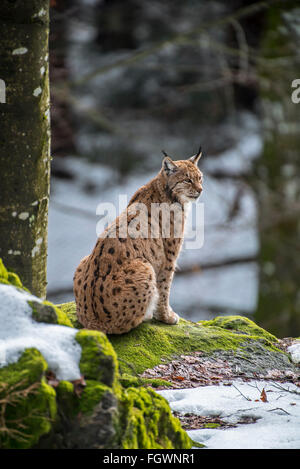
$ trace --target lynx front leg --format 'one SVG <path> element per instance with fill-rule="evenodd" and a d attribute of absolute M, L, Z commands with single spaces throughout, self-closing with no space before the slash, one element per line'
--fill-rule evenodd
<path fill-rule="evenodd" d="M 174 325 L 179 322 L 179 317 L 172 309 L 169 304 L 169 300 L 170 290 L 174 272 L 173 271 L 163 270 L 158 274 L 157 279 L 157 286 L 159 297 L 156 311 L 153 316 L 158 320 L 166 323 Z"/>

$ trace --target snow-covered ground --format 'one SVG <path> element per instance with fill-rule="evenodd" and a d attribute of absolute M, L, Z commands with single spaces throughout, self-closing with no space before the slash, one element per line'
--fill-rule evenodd
<path fill-rule="evenodd" d="M 117 215 L 122 208 L 119 204 L 119 195 L 124 196 L 128 200 L 137 189 L 152 178 L 156 173 L 143 173 L 125 177 L 121 181 L 116 170 L 78 158 L 71 157 L 63 159 L 63 165 L 75 175 L 73 180 L 52 179 L 49 216 L 48 285 L 48 296 L 51 301 L 60 302 L 73 300 L 72 281 L 74 272 L 82 257 L 90 253 L 96 243 L 96 227 L 100 217 L 95 213 L 99 203 L 108 202 L 115 204 Z M 231 179 L 216 180 L 205 174 L 205 167 L 212 169 L 230 169 L 234 172 L 247 171 L 250 161 L 258 155 L 261 147 L 261 140 L 254 125 L 245 128 L 235 148 L 218 157 L 210 156 L 204 158 L 200 165 L 204 173 L 204 189 L 198 203 L 204 206 L 204 242 L 202 247 L 187 249 L 186 243 L 178 261 L 179 270 L 191 265 L 215 262 L 234 257 L 256 255 L 258 244 L 255 224 L 256 218 L 255 198 L 250 189 Z M 239 312 L 250 313 L 255 310 L 257 295 L 257 268 L 255 263 L 246 263 L 219 269 L 205 270 L 196 274 L 175 276 L 171 292 L 171 305 L 181 316 L 194 320 L 209 318 L 211 314 Z M 198 212 L 195 206 L 189 215 L 193 221 L 192 224 L 199 234 L 201 219 L 194 218 Z M 230 217 L 231 204 L 239 192 L 239 206 L 235 217 Z M 85 190 L 86 186 L 95 188 L 89 192 Z"/>
<path fill-rule="evenodd" d="M 193 440 L 203 444 L 209 449 L 300 449 L 300 388 L 290 383 L 284 383 L 257 381 L 244 382 L 240 380 L 234 380 L 231 385 L 208 386 L 189 389 L 160 391 L 159 393 L 167 399 L 172 410 L 182 413 L 192 413 L 203 416 L 218 417 L 224 422 L 238 425 L 234 428 L 209 428 L 189 431 L 188 433 Z M 267 402 L 263 402 L 260 398 L 263 388 L 266 393 Z"/>
<path fill-rule="evenodd" d="M 48 324 L 37 322 L 32 319 L 32 310 L 27 301 L 32 301 L 41 302 L 38 298 L 23 291 L 17 289 L 10 285 L 0 284 L 0 294 L 1 298 L 0 307 L 0 368 L 12 363 L 17 362 L 24 350 L 30 348 L 36 348 L 42 353 L 50 368 L 59 380 L 75 380 L 80 378 L 80 374 L 79 363 L 81 355 L 81 348 L 75 339 L 77 329 L 64 326 Z"/>

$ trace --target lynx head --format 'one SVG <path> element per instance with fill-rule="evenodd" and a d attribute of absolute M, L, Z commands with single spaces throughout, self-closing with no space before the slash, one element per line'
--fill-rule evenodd
<path fill-rule="evenodd" d="M 203 176 L 197 165 L 202 155 L 201 146 L 198 153 L 187 160 L 174 161 L 163 151 L 165 158 L 163 159 L 161 172 L 164 178 L 166 191 L 168 192 L 171 199 L 183 203 L 194 201 L 199 197 L 202 191 L 202 184 Z"/>

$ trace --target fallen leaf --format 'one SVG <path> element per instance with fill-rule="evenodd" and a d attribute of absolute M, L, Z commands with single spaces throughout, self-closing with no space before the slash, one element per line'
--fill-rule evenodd
<path fill-rule="evenodd" d="M 48 384 L 54 388 L 58 387 L 59 383 L 59 380 L 57 379 L 55 373 L 50 370 L 48 370 L 45 375 L 46 379 Z"/>
<path fill-rule="evenodd" d="M 83 391 L 83 390 L 86 385 L 86 383 L 83 376 L 82 375 L 79 379 L 72 381 L 72 382 L 74 386 L 74 393 L 79 397 L 80 397 Z"/>
<path fill-rule="evenodd" d="M 263 402 L 268 402 L 266 393 L 264 388 L 263 388 L 260 396 L 260 400 Z"/>

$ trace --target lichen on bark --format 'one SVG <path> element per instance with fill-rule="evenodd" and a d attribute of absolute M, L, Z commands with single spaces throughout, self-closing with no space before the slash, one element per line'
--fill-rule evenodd
<path fill-rule="evenodd" d="M 49 105 L 48 50 L 49 16 L 49 0 L 33 0 L 29 2 L 2 0 L 0 17 L 1 39 L 0 77 L 6 84 L 6 103 L 0 104 L 0 163 L 1 183 L 0 192 L 1 196 L 0 219 L 0 255 L 8 268 L 20 275 L 25 286 L 38 296 L 45 297 L 46 290 L 47 228 L 50 172 L 50 128 Z"/>

